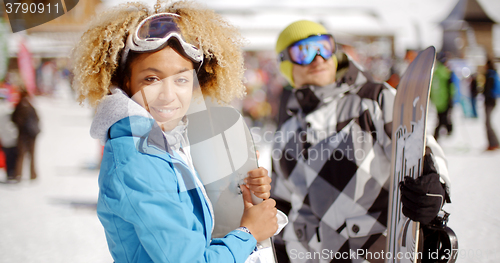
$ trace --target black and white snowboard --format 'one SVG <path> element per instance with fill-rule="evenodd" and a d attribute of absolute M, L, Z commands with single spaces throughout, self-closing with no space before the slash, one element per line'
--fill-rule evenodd
<path fill-rule="evenodd" d="M 447 217 L 443 219 L 441 226 L 436 226 L 437 236 L 428 238 L 431 240 L 422 240 L 424 235 L 419 222 L 412 221 L 403 215 L 400 190 L 399 185 L 406 175 L 417 179 L 422 173 L 426 141 L 426 126 L 430 88 L 436 55 L 436 50 L 432 46 L 420 52 L 413 62 L 409 65 L 398 86 L 394 104 L 392 131 L 392 151 L 388 222 L 388 227 L 386 253 L 386 262 L 410 263 L 423 262 L 454 262 L 454 253 L 458 247 L 454 233 L 445 225 Z M 444 241 L 449 241 L 444 245 L 449 246 L 448 259 L 441 250 L 440 256 L 426 255 L 433 250 L 424 251 L 424 242 L 437 245 L 436 252 L 441 249 Z M 443 241 L 434 239 L 439 239 L 444 236 Z M 430 232 L 427 227 L 424 232 Z"/>

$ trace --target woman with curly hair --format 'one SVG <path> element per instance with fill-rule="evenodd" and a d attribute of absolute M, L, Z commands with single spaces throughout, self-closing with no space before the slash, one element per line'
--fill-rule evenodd
<path fill-rule="evenodd" d="M 210 202 L 192 164 L 186 133 L 188 122 L 186 114 L 191 102 L 201 95 L 195 91 L 198 83 L 203 95 L 216 99 L 220 103 L 228 103 L 235 97 L 244 95 L 244 88 L 242 84 L 243 66 L 241 47 L 242 42 L 237 30 L 212 11 L 200 7 L 191 2 L 177 2 L 172 4 L 158 3 L 153 13 L 142 3 L 129 3 L 100 14 L 84 34 L 74 53 L 75 86 L 79 93 L 80 102 L 86 101 L 97 107 L 90 134 L 105 144 L 99 178 L 99 197 L 97 207 L 98 216 L 105 230 L 109 248 L 115 262 L 244 262 L 255 248 L 256 243 L 272 236 L 278 228 L 276 216 L 275 200 L 269 199 L 270 180 L 264 167 L 247 172 L 246 185 L 241 186 L 245 207 L 239 228 L 232 231 L 222 238 L 212 238 L 213 214 Z M 250 192 L 266 201 L 252 206 Z"/>

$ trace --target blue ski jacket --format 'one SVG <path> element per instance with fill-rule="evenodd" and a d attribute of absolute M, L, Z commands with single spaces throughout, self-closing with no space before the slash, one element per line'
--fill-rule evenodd
<path fill-rule="evenodd" d="M 211 239 L 213 220 L 208 201 L 203 193 L 203 186 L 196 182 L 196 176 L 177 153 L 168 150 L 167 142 L 161 130 L 152 119 L 139 116 L 128 116 L 114 123 L 108 130 L 99 178 L 99 195 L 97 207 L 98 217 L 104 227 L 109 249 L 115 262 L 169 262 L 174 263 L 191 262 L 244 262 L 257 244 L 255 238 L 250 234 L 235 230 L 228 234 L 223 238 Z"/>

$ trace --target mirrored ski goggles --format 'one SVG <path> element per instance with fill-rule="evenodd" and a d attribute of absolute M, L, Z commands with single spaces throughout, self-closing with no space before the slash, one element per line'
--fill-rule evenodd
<path fill-rule="evenodd" d="M 179 15 L 171 13 L 160 13 L 148 17 L 140 23 L 134 33 L 128 36 L 126 45 L 123 51 L 121 62 L 121 65 L 125 65 L 130 50 L 137 52 L 151 52 L 159 50 L 165 47 L 171 39 L 176 41 L 180 47 L 179 51 L 183 53 L 183 55 L 193 61 L 198 67 L 198 71 L 201 67 L 203 60 L 203 51 L 199 48 L 185 41 L 182 36 L 181 32 L 176 23 L 180 18 Z"/>
<path fill-rule="evenodd" d="M 292 62 L 292 63 L 305 66 L 311 64 L 318 54 L 326 60 L 332 57 L 336 50 L 335 42 L 333 36 L 329 34 L 324 34 L 322 35 L 314 35 L 304 39 L 298 41 L 292 44 L 287 48 L 279 53 L 280 61 L 284 61 L 287 60 Z"/>

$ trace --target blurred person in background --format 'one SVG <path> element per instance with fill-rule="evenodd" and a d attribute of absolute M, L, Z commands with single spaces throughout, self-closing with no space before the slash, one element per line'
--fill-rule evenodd
<path fill-rule="evenodd" d="M 3 93 L 0 97 L 0 143 L 3 151 L 5 155 L 5 165 L 7 176 L 7 181 L 15 180 L 16 178 L 17 145 L 18 131 L 16 125 L 11 121 L 12 114 L 14 110 L 14 106 L 6 98 Z"/>
<path fill-rule="evenodd" d="M 485 108 L 486 123 L 485 121 L 488 142 L 488 146 L 486 150 L 489 151 L 496 150 L 500 149 L 498 138 L 493 128 L 491 121 L 491 115 L 496 105 L 496 96 L 494 93 L 495 88 L 500 88 L 494 86 L 497 85 L 498 74 L 491 59 L 488 59 L 486 65 L 486 79 L 483 92 L 485 100 L 484 102 Z"/>
<path fill-rule="evenodd" d="M 377 83 L 352 60 L 342 53 L 336 54 L 336 42 L 322 25 L 311 21 L 303 20 L 292 23 L 279 34 L 275 49 L 280 61 L 280 70 L 292 87 L 286 109 L 290 116 L 280 126 L 275 134 L 272 153 L 273 163 L 273 183 L 270 195 L 276 199 L 278 209 L 288 212 L 290 222 L 283 232 L 282 240 L 276 237 L 275 242 L 279 262 L 330 262 L 332 258 L 312 258 L 313 253 L 321 253 L 326 250 L 331 254 L 356 252 L 358 248 L 371 253 L 385 251 L 386 239 L 384 233 L 387 227 L 390 168 L 391 164 L 391 136 L 393 108 L 395 90 L 385 83 Z M 443 205 L 449 183 L 443 152 L 432 136 L 427 136 L 428 156 L 435 156 L 437 171 L 428 169 L 419 179 L 406 179 L 403 184 L 403 212 L 411 219 L 425 225 L 434 219 Z M 368 262 L 360 256 L 359 258 L 349 258 L 342 262 Z M 417 190 L 427 187 L 434 196 L 430 197 Z M 433 161 L 426 161 L 425 167 L 433 167 Z M 369 262 L 378 262 L 371 258 Z"/>
<path fill-rule="evenodd" d="M 446 128 L 447 133 L 449 136 L 452 132 L 453 127 L 451 117 L 453 102 L 453 98 L 455 91 L 455 86 L 452 80 L 452 72 L 446 65 L 446 56 L 444 52 L 440 52 L 437 56 L 435 68 L 431 86 L 430 99 L 436 108 L 438 116 L 438 123 L 434 132 L 434 138 L 438 139 L 440 135 L 440 131 L 442 127 Z"/>
<path fill-rule="evenodd" d="M 395 68 L 393 65 L 391 68 L 391 74 L 388 80 L 386 81 L 391 87 L 396 88 L 397 88 L 398 85 L 400 80 L 400 76 L 395 69 Z"/>
<path fill-rule="evenodd" d="M 21 86 L 20 89 L 20 99 L 12 115 L 12 122 L 17 126 L 18 132 L 17 146 L 18 154 L 15 172 L 16 180 L 20 181 L 22 177 L 23 167 L 23 162 L 26 154 L 29 155 L 30 161 L 30 179 L 35 179 L 37 178 L 35 154 L 35 147 L 37 135 L 40 133 L 39 118 L 36 110 L 30 101 L 30 96 L 25 87 Z"/>
<path fill-rule="evenodd" d="M 214 225 L 213 209 L 193 164 L 187 134 L 189 127 L 187 113 L 192 97 L 195 102 L 202 96 L 198 90 L 192 91 L 199 85 L 204 94 L 227 104 L 234 98 L 243 95 L 243 66 L 240 45 L 241 38 L 235 27 L 231 26 L 219 15 L 192 2 L 180 1 L 173 3 L 157 2 L 154 11 L 141 2 L 130 2 L 100 14 L 89 27 L 75 50 L 75 83 L 81 103 L 85 100 L 97 108 L 90 134 L 105 144 L 99 177 L 99 194 L 97 213 L 105 231 L 110 252 L 116 262 L 173 262 L 180 263 L 203 262 L 245 262 L 259 242 L 272 236 L 278 228 L 275 201 L 270 198 L 270 179 L 263 167 L 248 172 L 245 185 L 240 185 L 245 205 L 240 227 L 230 231 L 224 238 L 211 238 Z M 268 199 L 257 205 L 251 205 L 250 191 L 260 198 Z"/>
<path fill-rule="evenodd" d="M 470 93 L 470 97 L 472 113 L 472 118 L 476 118 L 478 117 L 477 112 L 477 101 L 476 101 L 478 93 L 479 93 L 478 86 L 477 77 L 477 73 L 473 73 L 475 74 L 471 74 L 470 79 L 469 87 Z"/>

